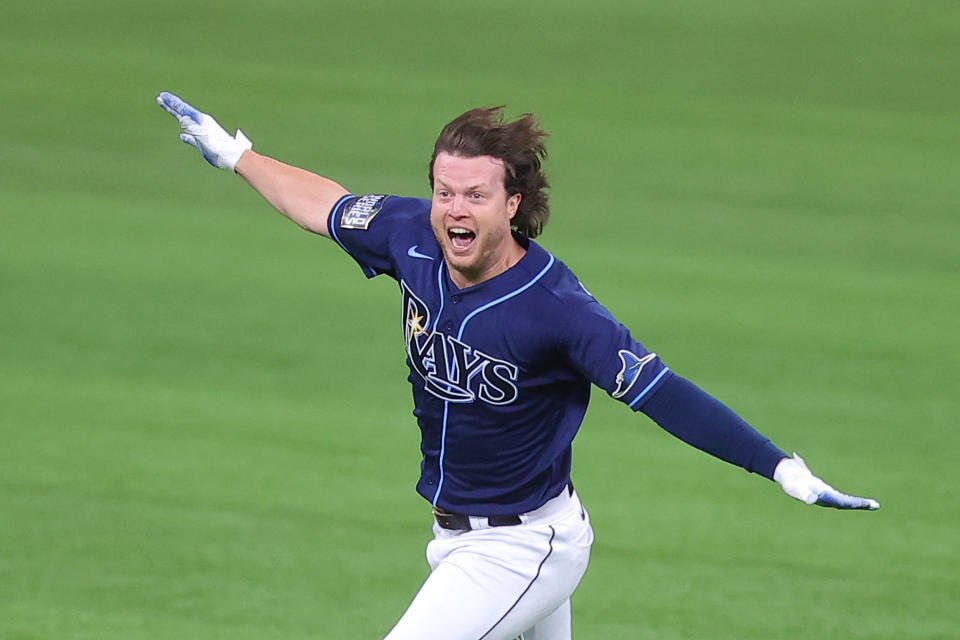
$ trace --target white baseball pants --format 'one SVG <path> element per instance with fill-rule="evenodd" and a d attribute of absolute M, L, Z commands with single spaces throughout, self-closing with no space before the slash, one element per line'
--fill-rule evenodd
<path fill-rule="evenodd" d="M 473 529 L 468 531 L 445 530 L 434 524 L 434 539 L 427 545 L 427 559 L 432 571 L 405 613 L 384 640 L 510 640 L 521 637 L 525 640 L 571 640 L 570 598 L 587 568 L 593 533 L 588 516 L 575 493 L 565 488 L 561 494 L 533 512 L 521 515 L 521 525 L 488 527 L 484 518 L 470 518 Z"/>

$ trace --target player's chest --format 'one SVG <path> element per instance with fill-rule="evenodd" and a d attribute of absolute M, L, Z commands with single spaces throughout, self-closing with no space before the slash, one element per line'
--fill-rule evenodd
<path fill-rule="evenodd" d="M 518 300 L 506 299 L 491 292 L 452 289 L 441 281 L 431 283 L 401 282 L 401 320 L 409 365 L 413 373 L 422 379 L 426 391 L 445 401 L 463 403 L 479 401 L 496 405 L 510 404 L 516 400 L 523 376 L 538 359 L 537 352 L 543 347 L 530 340 L 522 340 L 511 328 L 511 319 L 529 318 L 529 311 L 521 307 Z"/>

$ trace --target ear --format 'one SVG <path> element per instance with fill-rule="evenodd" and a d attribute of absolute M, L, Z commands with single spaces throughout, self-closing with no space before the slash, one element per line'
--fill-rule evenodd
<path fill-rule="evenodd" d="M 522 198 L 522 194 L 518 192 L 512 195 L 508 198 L 506 203 L 508 215 L 511 220 L 513 219 L 517 211 Z"/>

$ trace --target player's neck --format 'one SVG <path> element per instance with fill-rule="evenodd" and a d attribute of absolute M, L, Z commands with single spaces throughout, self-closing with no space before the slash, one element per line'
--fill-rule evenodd
<path fill-rule="evenodd" d="M 525 256 L 527 249 L 515 241 L 511 241 L 502 255 L 481 270 L 459 268 L 447 261 L 448 272 L 451 281 L 459 289 L 464 289 L 475 286 L 494 278 L 507 271 L 518 263 Z"/>

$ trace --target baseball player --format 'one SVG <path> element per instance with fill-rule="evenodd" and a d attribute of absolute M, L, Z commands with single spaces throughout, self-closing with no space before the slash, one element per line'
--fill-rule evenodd
<path fill-rule="evenodd" d="M 571 444 L 585 415 L 592 383 L 684 441 L 712 455 L 777 482 L 787 494 L 806 503 L 841 509 L 878 509 L 877 501 L 843 494 L 813 475 L 799 456 L 784 453 L 725 406 L 674 371 L 630 334 L 562 262 L 534 241 L 548 219 L 547 181 L 541 169 L 545 136 L 532 113 L 504 122 L 501 108 L 474 109 L 453 120 L 439 134 L 429 166 L 430 200 L 382 194 L 352 194 L 334 181 L 256 153 L 241 130 L 231 136 L 211 117 L 165 91 L 156 101 L 182 125 L 181 140 L 197 148 L 211 165 L 239 174 L 272 205 L 303 228 L 328 237 L 353 258 L 368 278 L 383 274 L 397 280 L 401 296 L 400 318 L 423 453 L 417 491 L 433 506 L 433 537 L 426 548 L 431 573 L 386 640 L 532 640 L 565 640 L 571 638 L 570 597 L 586 569 L 593 537 L 589 517 L 571 481 Z"/>

